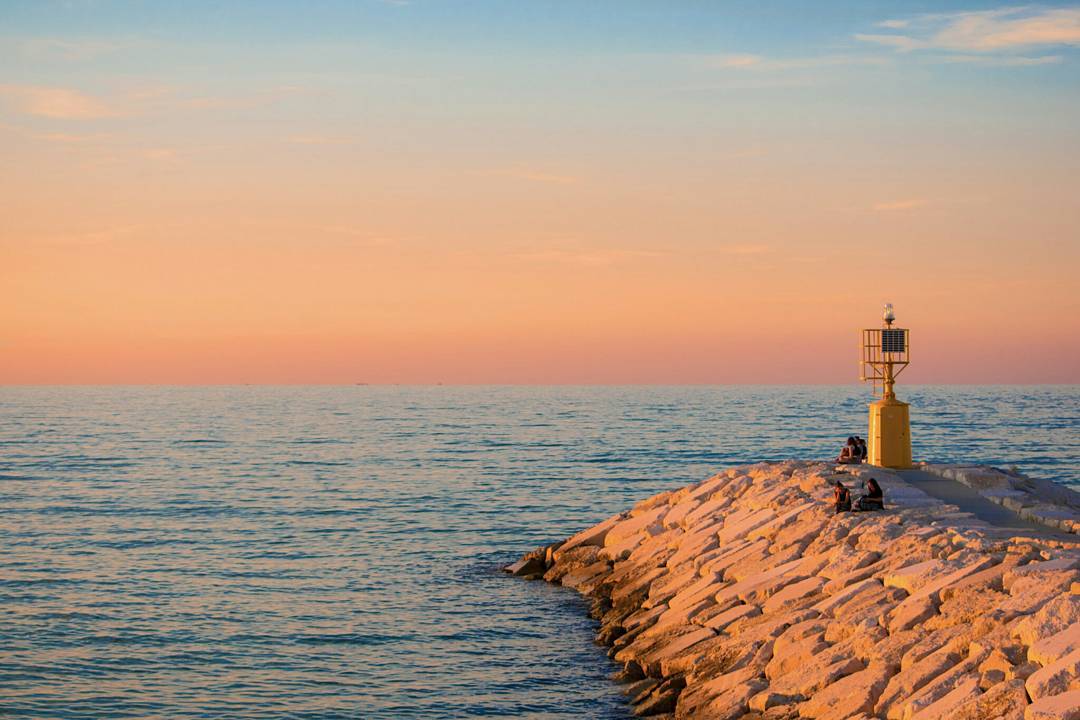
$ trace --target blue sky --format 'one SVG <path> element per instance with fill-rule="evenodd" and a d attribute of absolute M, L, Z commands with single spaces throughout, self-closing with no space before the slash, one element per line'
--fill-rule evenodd
<path fill-rule="evenodd" d="M 781 380 L 802 369 L 715 366 L 717 348 L 738 341 L 769 347 L 785 334 L 791 303 L 812 308 L 808 337 L 842 351 L 854 304 L 891 301 L 936 336 L 944 353 L 924 379 L 945 381 L 963 347 L 956 328 L 982 327 L 989 314 L 1013 348 L 981 379 L 1028 380 L 1069 378 L 1059 317 L 1080 318 L 1075 282 L 1080 221 L 1080 4 L 875 2 L 448 2 L 0 2 L 0 147 L 5 155 L 0 236 L 0 303 L 22 309 L 12 331 L 28 349 L 7 359 L 12 376 L 55 378 L 43 356 L 97 358 L 100 377 L 155 377 L 148 359 L 117 360 L 168 326 L 168 341 L 205 353 L 203 380 L 247 380 L 240 370 L 217 368 L 224 338 L 243 335 L 252 347 L 314 348 L 326 356 L 310 377 L 337 378 L 331 364 L 362 347 L 385 347 L 364 376 L 423 382 L 424 365 L 395 376 L 399 363 L 463 337 L 458 379 L 532 381 L 553 368 L 569 368 L 560 380 L 606 381 L 567 364 L 565 348 L 595 342 L 595 367 L 616 367 L 631 349 L 643 360 L 614 380 Z M 845 360 L 830 359 L 791 379 L 847 378 Z M 677 362 L 636 345 L 663 338 Z M 324 268 L 296 283 L 297 266 Z M 1031 355 L 1054 361 L 1028 373 Z"/>

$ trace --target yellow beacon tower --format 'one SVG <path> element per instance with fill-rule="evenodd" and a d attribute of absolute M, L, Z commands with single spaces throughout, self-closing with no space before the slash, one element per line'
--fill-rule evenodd
<path fill-rule="evenodd" d="M 896 317 L 891 303 L 885 305 L 883 316 L 884 327 L 876 329 L 863 329 L 862 334 L 860 369 L 860 380 L 873 382 L 875 395 L 881 385 L 881 398 L 869 404 L 868 463 L 881 467 L 904 469 L 912 467 L 912 456 L 910 434 L 909 405 L 896 399 L 894 389 L 895 379 L 909 363 L 909 330 L 892 327 Z"/>

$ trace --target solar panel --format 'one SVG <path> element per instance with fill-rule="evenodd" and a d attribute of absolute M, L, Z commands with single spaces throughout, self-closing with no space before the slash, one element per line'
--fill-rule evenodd
<path fill-rule="evenodd" d="M 882 329 L 881 334 L 881 349 L 883 353 L 903 353 L 905 349 L 905 331 L 901 329 Z"/>

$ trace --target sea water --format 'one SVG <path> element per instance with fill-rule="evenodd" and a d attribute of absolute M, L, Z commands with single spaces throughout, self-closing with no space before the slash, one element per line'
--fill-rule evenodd
<path fill-rule="evenodd" d="M 1 388 L 0 409 L 0 716 L 72 718 L 453 718 L 461 717 L 622 718 L 630 714 L 609 675 L 615 668 L 593 641 L 585 603 L 569 590 L 504 576 L 497 569 L 533 547 L 565 537 L 657 492 L 694 482 L 728 466 L 768 459 L 833 457 L 849 434 L 865 434 L 867 391 L 859 387 L 344 387 L 72 388 Z M 903 387 L 911 408 L 916 459 L 989 463 L 1072 484 L 1080 482 L 1080 388 L 1076 387 Z"/>

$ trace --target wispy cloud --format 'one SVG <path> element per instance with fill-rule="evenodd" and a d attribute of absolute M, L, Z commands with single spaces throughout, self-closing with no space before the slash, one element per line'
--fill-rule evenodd
<path fill-rule="evenodd" d="M 113 117 L 119 113 L 107 103 L 98 98 L 70 88 L 30 85 L 7 85 L 0 85 L 0 97 L 10 106 L 19 112 L 30 115 L 60 119 L 93 119 Z"/>
<path fill-rule="evenodd" d="M 134 38 L 76 37 L 50 36 L 10 37 L 0 38 L 0 47 L 11 47 L 22 56 L 36 60 L 56 59 L 83 62 L 93 60 L 99 57 L 127 49 L 148 46 L 146 41 Z"/>
<path fill-rule="evenodd" d="M 879 202 L 873 205 L 873 210 L 877 212 L 889 212 L 909 210 L 926 205 L 926 201 L 922 199 L 907 199 L 893 201 Z"/>
<path fill-rule="evenodd" d="M 895 33 L 863 33 L 854 35 L 857 40 L 888 46 L 902 52 L 925 50 L 970 53 L 1010 52 L 1043 47 L 1080 46 L 1080 8 L 1058 8 L 1052 9 L 1024 6 L 982 11 L 928 14 L 902 19 L 893 19 L 878 23 L 878 27 L 899 31 Z"/>
<path fill-rule="evenodd" d="M 280 85 L 261 90 L 255 90 L 249 93 L 240 95 L 199 95 L 176 100 L 175 104 L 179 107 L 200 110 L 231 109 L 247 109 L 259 107 L 305 93 L 305 88 L 295 85 Z"/>
<path fill-rule="evenodd" d="M 82 230 L 52 234 L 42 237 L 29 239 L 31 243 L 42 247 L 65 248 L 96 247 L 130 237 L 142 229 L 139 225 L 125 225 L 100 228 L 92 230 Z"/>
<path fill-rule="evenodd" d="M 49 132 L 47 133 L 28 133 L 29 136 L 36 140 L 62 145 L 82 145 L 101 140 L 103 136 L 91 134 L 81 134 L 57 132 Z"/>
<path fill-rule="evenodd" d="M 1030 56 L 1010 55 L 971 55 L 953 54 L 945 57 L 944 61 L 952 63 L 966 63 L 980 65 L 1007 67 L 1017 67 L 1061 64 L 1065 58 L 1061 55 Z"/>
<path fill-rule="evenodd" d="M 581 178 L 571 175 L 525 168 L 513 168 L 487 171 L 480 174 L 492 175 L 549 184 L 566 185 L 579 183 Z"/>
<path fill-rule="evenodd" d="M 328 146 L 349 144 L 353 141 L 343 137 L 317 134 L 303 134 L 299 135 L 293 135 L 285 138 L 285 142 L 290 144 L 319 146 L 324 145 Z"/>
<path fill-rule="evenodd" d="M 760 55 L 744 54 L 742 55 L 729 55 L 719 56 L 714 59 L 715 63 L 718 67 L 736 68 L 742 68 L 760 65 L 763 59 Z"/>
<path fill-rule="evenodd" d="M 660 257 L 663 253 L 651 251 L 627 249 L 549 249 L 532 252 L 516 253 L 511 257 L 523 262 L 574 265 L 586 267 L 605 267 L 629 260 Z"/>
<path fill-rule="evenodd" d="M 344 238 L 356 244 L 372 247 L 379 247 L 397 244 L 400 240 L 399 238 L 373 233 L 369 230 L 345 225 L 322 225 L 312 228 L 316 233 Z"/>
<path fill-rule="evenodd" d="M 718 249 L 721 253 L 729 255 L 746 256 L 767 254 L 771 252 L 771 246 L 760 244 L 736 244 L 722 246 Z"/>
<path fill-rule="evenodd" d="M 171 162 L 176 161 L 179 157 L 179 153 L 175 148 L 161 147 L 143 149 L 142 154 L 145 159 L 160 162 Z"/>
<path fill-rule="evenodd" d="M 888 60 L 877 55 L 865 54 L 829 54 L 816 56 L 794 57 L 767 57 L 759 55 L 746 54 L 744 55 L 698 55 L 688 56 L 693 62 L 710 68 L 740 70 L 765 73 L 769 72 L 788 71 L 828 67 L 887 64 Z"/>

